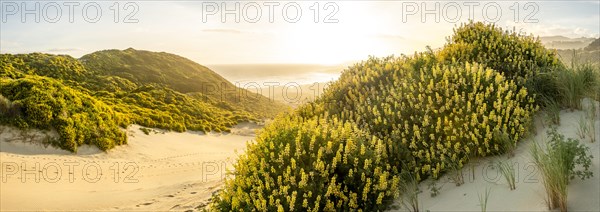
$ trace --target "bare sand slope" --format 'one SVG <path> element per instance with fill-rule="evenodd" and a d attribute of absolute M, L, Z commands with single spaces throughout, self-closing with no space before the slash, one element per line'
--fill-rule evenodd
<path fill-rule="evenodd" d="M 486 188 L 491 189 L 487 206 L 487 211 L 548 211 L 545 201 L 545 193 L 540 174 L 531 157 L 530 152 L 533 142 L 538 142 L 543 145 L 547 139 L 546 131 L 550 127 L 542 125 L 540 117 L 536 121 L 536 134 L 531 138 L 521 141 L 518 145 L 514 156 L 510 157 L 507 155 L 477 159 L 464 166 L 463 170 L 464 184 L 457 187 L 447 175 L 441 177 L 436 181 L 438 187 L 442 187 L 440 192 L 436 197 L 431 197 L 431 193 L 428 187 L 432 180 L 426 180 L 420 184 L 421 193 L 419 194 L 420 206 L 420 211 L 481 211 L 478 195 L 485 195 Z M 595 175 L 591 178 L 585 180 L 575 179 L 568 185 L 568 211 L 600 211 L 600 140 L 593 143 L 587 138 L 579 141 L 590 148 L 590 152 L 593 156 L 591 169 Z M 580 138 L 577 134 L 580 117 L 585 113 L 581 111 L 565 111 L 561 111 L 558 132 L 563 134 L 567 138 Z M 516 190 L 511 191 L 502 174 L 494 165 L 497 161 L 510 160 L 515 164 Z M 394 205 L 395 211 L 407 211 L 399 198 Z M 596 120 L 596 138 L 600 138 L 600 120 Z"/>
<path fill-rule="evenodd" d="M 181 133 L 154 131 L 147 135 L 140 131 L 140 127 L 135 125 L 128 128 L 129 143 L 125 146 L 120 146 L 105 153 L 94 147 L 82 147 L 77 154 L 53 148 L 48 148 L 28 142 L 6 142 L 15 138 L 14 132 L 4 130 L 0 136 L 0 210 L 19 210 L 30 211 L 49 210 L 53 211 L 76 210 L 138 210 L 145 211 L 188 210 L 193 209 L 206 200 L 219 188 L 225 176 L 226 167 L 230 168 L 237 155 L 243 153 L 247 141 L 254 139 L 253 130 L 257 127 L 248 123 L 235 128 L 231 134 L 207 134 L 192 132 Z"/>

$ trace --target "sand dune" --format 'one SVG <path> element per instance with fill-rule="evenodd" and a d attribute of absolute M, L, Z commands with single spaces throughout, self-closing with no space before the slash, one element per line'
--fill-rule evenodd
<path fill-rule="evenodd" d="M 225 169 L 230 167 L 237 154 L 243 153 L 247 141 L 252 140 L 258 125 L 247 123 L 236 126 L 230 134 L 206 134 L 195 132 L 178 133 L 155 130 L 148 135 L 141 132 L 138 125 L 128 128 L 129 144 L 104 153 L 93 147 L 84 147 L 76 154 L 50 147 L 46 148 L 29 139 L 28 142 L 14 142 L 21 136 L 32 138 L 29 134 L 17 134 L 18 130 L 3 128 L 0 138 L 1 185 L 0 194 L 0 210 L 61 210 L 116 210 L 163 211 L 169 210 L 182 211 L 192 210 L 206 203 L 212 194 L 220 188 L 225 177 Z M 486 188 L 491 188 L 488 211 L 547 211 L 544 201 L 544 189 L 539 174 L 528 153 L 533 141 L 544 142 L 547 128 L 537 119 L 537 134 L 531 138 L 520 142 L 513 157 L 505 155 L 474 160 L 463 169 L 465 183 L 457 187 L 444 175 L 436 183 L 442 188 L 438 196 L 432 198 L 428 188 L 429 180 L 420 184 L 422 192 L 420 198 L 422 211 L 480 211 L 478 195 L 484 193 Z M 598 211 L 600 204 L 600 142 L 591 143 L 587 140 L 583 140 L 594 156 L 591 169 L 595 176 L 585 181 L 574 179 L 569 186 L 568 204 L 571 211 Z M 562 111 L 559 131 L 569 138 L 577 138 L 577 125 L 583 111 Z M 516 190 L 511 191 L 499 171 L 493 168 L 495 161 L 508 159 L 515 163 L 517 181 Z M 51 132 L 32 131 L 34 140 L 43 140 L 55 135 Z M 404 211 L 399 199 L 395 204 L 395 210 Z M 600 127 L 600 119 L 595 123 Z"/>
<path fill-rule="evenodd" d="M 486 211 L 548 211 L 545 201 L 545 192 L 540 174 L 529 153 L 534 141 L 543 144 L 547 139 L 546 131 L 550 127 L 542 125 L 540 117 L 536 121 L 536 134 L 531 138 L 521 141 L 516 148 L 514 156 L 510 157 L 506 155 L 477 159 L 464 166 L 463 170 L 464 184 L 457 187 L 447 176 L 442 176 L 436 181 L 441 190 L 437 196 L 432 197 L 428 186 L 432 180 L 428 180 L 420 183 L 421 192 L 419 196 L 421 211 L 481 211 L 478 195 L 484 195 L 486 188 L 491 189 Z M 590 148 L 590 152 L 593 156 L 591 170 L 595 174 L 592 178 L 584 180 L 576 178 L 568 185 L 568 205 L 569 211 L 600 211 L 600 140 L 592 143 L 586 138 L 579 141 Z M 566 138 L 580 139 L 577 134 L 578 122 L 584 111 L 571 111 L 563 110 L 560 115 L 560 125 L 557 132 L 564 134 Z M 500 171 L 494 167 L 495 162 L 502 160 L 510 160 L 515 164 L 516 190 L 511 191 Z M 399 198 L 395 204 L 395 211 L 406 211 Z M 600 129 L 596 128 L 596 137 L 600 139 Z M 600 126 L 600 120 L 596 120 L 596 126 Z"/>
<path fill-rule="evenodd" d="M 144 211 L 185 210 L 193 209 L 206 200 L 219 188 L 225 176 L 226 167 L 230 168 L 237 154 L 244 152 L 246 142 L 254 138 L 253 132 L 258 126 L 251 124 L 243 124 L 233 129 L 231 134 L 205 134 L 196 132 L 176 133 L 157 130 L 146 135 L 139 130 L 139 126 L 128 127 L 129 144 L 115 148 L 107 152 L 103 152 L 94 147 L 84 147 L 76 154 L 50 147 L 46 148 L 31 142 L 7 142 L 8 138 L 14 139 L 15 135 L 7 130 L 3 131 L 0 141 L 1 180 L 0 199 L 0 209 L 33 211 L 44 210 L 58 211 L 67 210 L 140 210 Z M 43 134 L 38 131 L 33 134 Z"/>

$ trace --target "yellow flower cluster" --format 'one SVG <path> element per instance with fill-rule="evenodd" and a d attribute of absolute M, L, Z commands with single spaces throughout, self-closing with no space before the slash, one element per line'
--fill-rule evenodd
<path fill-rule="evenodd" d="M 527 96 L 527 91 L 523 88 L 519 89 L 513 81 L 504 79 L 502 75 L 490 69 L 486 69 L 477 64 L 468 64 L 458 67 L 435 67 L 431 70 L 421 70 L 418 77 L 413 77 L 414 83 L 404 84 L 397 92 L 405 93 L 406 98 L 395 99 L 405 108 L 398 113 L 405 120 L 403 129 L 399 131 L 399 137 L 412 142 L 408 146 L 415 159 L 415 172 L 437 177 L 444 168 L 456 164 L 459 168 L 473 155 L 483 156 L 499 153 L 503 145 L 514 145 L 525 133 L 535 107 L 532 99 Z M 500 132 L 508 134 L 512 142 L 508 144 L 500 143 L 494 138 L 494 132 Z M 408 73 L 409 78 L 413 73 Z"/>
<path fill-rule="evenodd" d="M 365 210 L 380 210 L 384 208 L 384 201 L 391 202 L 397 193 L 400 181 L 397 171 L 388 164 L 388 146 L 380 139 L 366 133 L 353 124 L 332 119 L 305 119 L 289 116 L 279 118 L 260 133 L 256 142 L 248 145 L 247 154 L 242 155 L 235 166 L 235 178 L 227 181 L 224 189 L 213 202 L 213 209 L 229 211 L 246 210 L 250 208 L 260 211 L 304 211 Z"/>
<path fill-rule="evenodd" d="M 511 79 L 506 79 L 501 73 L 478 64 L 465 64 L 437 65 L 434 58 L 439 57 L 433 53 L 418 53 L 410 58 L 372 58 L 347 70 L 339 80 L 330 87 L 330 92 L 326 92 L 320 102 L 306 105 L 301 111 L 326 111 L 330 114 L 338 114 L 342 120 L 351 120 L 386 142 L 391 165 L 414 172 L 420 180 L 422 175 L 437 177 L 448 167 L 460 167 L 472 156 L 483 156 L 500 153 L 508 149 L 527 133 L 535 107 L 527 91 Z M 369 73 L 359 71 L 368 69 Z"/>
<path fill-rule="evenodd" d="M 463 24 L 455 30 L 449 41 L 439 53 L 439 60 L 451 62 L 475 62 L 482 63 L 512 79 L 522 82 L 529 77 L 533 76 L 541 70 L 547 69 L 551 67 L 557 67 L 562 65 L 556 52 L 546 49 L 539 39 L 528 35 L 523 35 L 515 31 L 504 31 L 503 29 L 492 24 L 487 24 L 480 22 L 471 22 Z"/>

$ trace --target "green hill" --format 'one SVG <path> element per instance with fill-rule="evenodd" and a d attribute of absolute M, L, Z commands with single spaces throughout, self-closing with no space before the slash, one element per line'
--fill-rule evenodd
<path fill-rule="evenodd" d="M 589 51 L 596 51 L 600 50 L 600 38 L 598 38 L 596 39 L 586 47 L 585 46 L 584 50 Z"/>
<path fill-rule="evenodd" d="M 211 70 L 185 58 L 171 54 L 128 49 L 123 51 L 115 50 L 107 50 L 93 53 L 77 59 L 64 55 L 56 55 L 37 53 L 12 55 L 7 53 L 0 56 L 0 123 L 26 128 L 55 129 L 61 134 L 61 139 L 53 142 L 59 146 L 75 152 L 78 146 L 85 143 L 95 145 L 105 150 L 126 142 L 126 136 L 118 129 L 134 123 L 149 127 L 154 127 L 178 131 L 192 130 L 207 131 L 228 131 L 228 128 L 241 121 L 274 117 L 279 112 L 287 110 L 287 106 L 235 86 Z"/>
<path fill-rule="evenodd" d="M 204 91 L 207 83 L 222 84 L 229 86 L 234 86 L 222 77 L 209 69 L 190 60 L 177 55 L 161 52 L 154 52 L 139 50 L 135 50 L 131 48 L 125 50 L 108 50 L 98 51 L 84 56 L 80 58 L 81 63 L 92 72 L 96 74 L 110 76 L 117 76 L 128 80 L 139 86 L 149 84 L 158 84 L 182 93 L 198 92 Z"/>
<path fill-rule="evenodd" d="M 276 103 L 261 95 L 257 95 L 245 89 L 241 89 L 206 67 L 177 55 L 161 52 L 154 52 L 130 49 L 122 50 L 104 50 L 83 56 L 80 60 L 93 74 L 110 78 L 123 86 L 113 86 L 111 91 L 126 90 L 131 90 L 128 81 L 136 85 L 135 87 L 150 85 L 155 85 L 173 90 L 180 93 L 185 93 L 227 110 L 244 111 L 250 113 L 253 117 L 264 118 L 272 117 L 288 107 L 282 104 Z"/>

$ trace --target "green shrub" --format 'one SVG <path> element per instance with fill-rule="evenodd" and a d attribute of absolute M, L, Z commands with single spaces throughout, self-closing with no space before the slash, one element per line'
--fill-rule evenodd
<path fill-rule="evenodd" d="M 549 139 L 548 144 L 549 148 L 548 154 L 558 156 L 566 169 L 565 171 L 568 175 L 569 179 L 573 179 L 577 177 L 583 180 L 589 178 L 593 176 L 593 172 L 589 170 L 593 156 L 589 154 L 589 148 L 579 142 L 578 140 L 569 138 L 570 139 L 565 139 L 564 135 L 558 133 L 556 129 L 552 128 L 548 133 Z"/>
<path fill-rule="evenodd" d="M 151 131 L 151 129 L 143 127 L 139 129 L 146 135 L 149 135 Z"/>
<path fill-rule="evenodd" d="M 304 120 L 295 116 L 280 117 L 270 124 L 258 135 L 256 143 L 249 144 L 245 154 L 238 159 L 232 178 L 227 180 L 223 189 L 213 200 L 213 209 L 224 211 L 289 211 L 293 210 L 304 211 L 362 210 L 368 211 L 383 210 L 396 196 L 400 180 L 393 168 L 388 163 L 387 146 L 382 140 L 363 131 L 351 123 L 328 118 Z"/>
<path fill-rule="evenodd" d="M 591 165 L 591 159 L 593 156 L 589 154 L 589 148 L 578 142 L 580 141 L 573 139 L 565 139 L 564 135 L 558 133 L 555 127 L 547 132 L 549 140 L 544 151 L 539 144 L 534 144 L 531 153 L 535 163 L 541 171 L 543 181 L 547 196 L 547 202 L 549 209 L 560 208 L 561 211 L 567 211 L 567 186 L 570 180 L 578 177 L 582 179 L 592 178 L 593 174 L 589 169 Z"/>
<path fill-rule="evenodd" d="M 76 152 L 79 145 L 86 144 L 96 145 L 102 150 L 106 150 L 118 145 L 126 143 L 127 139 L 125 133 L 120 129 L 118 121 L 120 115 L 113 111 L 111 107 L 82 92 L 70 88 L 51 78 L 31 75 L 16 79 L 0 79 L 0 94 L 6 98 L 13 101 L 12 110 L 20 110 L 20 112 L 12 112 L 12 118 L 3 120 L 6 123 L 25 128 L 54 129 L 60 134 L 59 147 Z"/>

